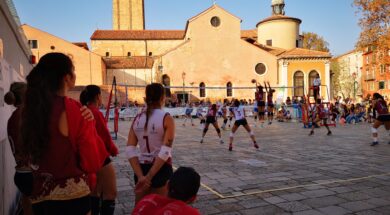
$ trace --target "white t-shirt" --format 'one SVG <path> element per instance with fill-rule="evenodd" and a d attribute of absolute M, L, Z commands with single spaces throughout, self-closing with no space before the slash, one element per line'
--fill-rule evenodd
<path fill-rule="evenodd" d="M 317 78 L 313 80 L 313 85 L 316 86 L 320 86 L 321 85 L 321 81 L 320 78 Z"/>
<path fill-rule="evenodd" d="M 245 118 L 244 109 L 244 107 L 242 106 L 238 106 L 240 107 L 233 107 L 233 110 L 234 116 L 236 120 L 240 120 Z"/>

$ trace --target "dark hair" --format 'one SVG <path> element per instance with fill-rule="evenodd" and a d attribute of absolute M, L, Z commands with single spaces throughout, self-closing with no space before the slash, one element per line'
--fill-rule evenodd
<path fill-rule="evenodd" d="M 374 99 L 380 99 L 384 100 L 383 96 L 382 95 L 378 93 L 374 93 L 373 96 Z"/>
<path fill-rule="evenodd" d="M 27 84 L 23 82 L 13 82 L 10 87 L 10 91 L 5 94 L 4 96 L 4 100 L 6 104 L 10 105 L 14 105 L 15 107 L 20 106 L 23 102 L 25 93 L 27 86 Z"/>
<path fill-rule="evenodd" d="M 35 66 L 27 77 L 27 87 L 23 112 L 22 131 L 22 138 L 25 152 L 30 156 L 33 162 L 35 162 L 39 160 L 48 148 L 50 136 L 49 129 L 49 121 L 51 116 L 53 96 L 61 89 L 64 87 L 63 84 L 64 77 L 69 74 L 73 74 L 74 67 L 71 59 L 67 55 L 60 53 L 48 53 L 42 57 L 37 65 Z"/>
<path fill-rule="evenodd" d="M 154 107 L 158 106 L 161 100 L 165 95 L 165 91 L 163 86 L 161 84 L 157 83 L 153 83 L 146 86 L 145 93 L 146 94 L 145 101 L 147 106 L 146 111 L 146 122 L 144 128 L 146 130 L 148 125 L 148 121 Z"/>
<path fill-rule="evenodd" d="M 186 202 L 196 195 L 199 189 L 200 185 L 200 176 L 193 168 L 189 167 L 179 167 L 173 174 L 170 179 L 168 183 L 168 195 L 171 199 L 172 198 Z"/>
<path fill-rule="evenodd" d="M 95 85 L 87 85 L 84 90 L 80 93 L 80 100 L 81 104 L 86 106 L 90 103 L 92 103 L 96 102 L 96 97 L 101 94 L 101 88 Z"/>
<path fill-rule="evenodd" d="M 211 110 L 212 109 L 215 113 L 217 110 L 217 105 L 216 104 L 212 104 Z"/>
<path fill-rule="evenodd" d="M 235 107 L 239 107 L 240 106 L 240 102 L 237 98 L 235 101 L 234 99 L 234 105 Z"/>
<path fill-rule="evenodd" d="M 262 85 L 258 85 L 258 90 L 259 92 L 263 92 L 263 86 Z"/>
<path fill-rule="evenodd" d="M 317 104 L 321 104 L 321 99 L 319 98 L 317 98 L 316 102 Z"/>

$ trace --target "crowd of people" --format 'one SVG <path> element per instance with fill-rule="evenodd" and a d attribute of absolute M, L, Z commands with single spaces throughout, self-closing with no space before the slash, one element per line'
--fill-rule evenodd
<path fill-rule="evenodd" d="M 89 85 L 81 92 L 79 101 L 69 98 L 69 92 L 75 85 L 76 76 L 72 61 L 67 55 L 60 53 L 50 53 L 43 56 L 27 77 L 27 83 L 16 82 L 11 85 L 10 90 L 4 97 L 5 102 L 16 108 L 8 122 L 7 131 L 16 163 L 15 183 L 22 194 L 22 206 L 25 214 L 94 214 L 114 214 L 116 197 L 117 197 L 115 169 L 112 163 L 112 158 L 118 155 L 119 151 L 112 139 L 105 120 L 98 108 L 102 105 L 101 89 L 95 85 Z M 187 205 L 195 201 L 200 185 L 200 176 L 192 167 L 180 167 L 174 172 L 172 156 L 172 149 L 175 137 L 175 119 L 163 109 L 166 105 L 173 106 L 172 102 L 167 103 L 163 85 L 153 82 L 145 87 L 145 107 L 133 120 L 129 131 L 125 154 L 134 173 L 135 189 L 135 207 L 132 214 L 200 214 L 197 210 Z M 314 129 L 323 125 L 327 128 L 327 136 L 332 134 L 327 121 L 348 124 L 364 122 L 372 123 L 372 147 L 378 144 L 378 128 L 383 125 L 390 130 L 390 117 L 387 103 L 379 93 L 374 94 L 370 103 L 344 104 L 336 100 L 334 104 L 323 101 L 315 95 L 315 103 L 309 103 L 309 99 L 287 98 L 286 104 L 276 109 L 273 96 L 275 91 L 268 82 L 262 85 L 253 80 L 256 85 L 256 93 L 253 102 L 235 99 L 221 103 L 211 103 L 187 104 L 184 123 L 189 119 L 194 126 L 192 113 L 194 107 L 199 107 L 196 115 L 201 121 L 202 127 L 200 144 L 204 142 L 210 123 L 216 129 L 220 144 L 224 144 L 218 122 L 218 117 L 223 119 L 222 130 L 234 120 L 229 136 L 229 151 L 233 151 L 233 142 L 236 131 L 241 125 L 247 131 L 255 149 L 259 149 L 255 134 L 247 121 L 244 105 L 253 104 L 255 125 L 259 122 L 261 128 L 266 124 L 272 124 L 275 111 L 277 120 L 283 122 L 295 118 L 299 119 L 307 126 L 311 125 L 310 135 L 314 135 Z M 205 114 L 200 107 L 208 107 Z M 289 112 L 288 107 L 293 107 L 293 113 Z"/>

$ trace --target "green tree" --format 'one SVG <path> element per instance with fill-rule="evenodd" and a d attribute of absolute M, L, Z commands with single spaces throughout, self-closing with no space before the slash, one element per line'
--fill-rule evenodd
<path fill-rule="evenodd" d="M 329 48 L 328 47 L 329 45 L 322 36 L 317 35 L 316 33 L 308 32 L 303 32 L 303 48 L 314 50 L 318 51 L 329 52 Z"/>

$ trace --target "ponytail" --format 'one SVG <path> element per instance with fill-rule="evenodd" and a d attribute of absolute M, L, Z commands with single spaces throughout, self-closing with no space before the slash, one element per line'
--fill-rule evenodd
<path fill-rule="evenodd" d="M 161 100 L 165 95 L 164 87 L 161 84 L 157 83 L 154 83 L 147 85 L 145 90 L 146 98 L 145 96 L 146 110 L 146 121 L 144 127 L 145 132 L 147 130 L 149 118 L 152 113 L 153 109 L 157 106 L 158 106 Z"/>

